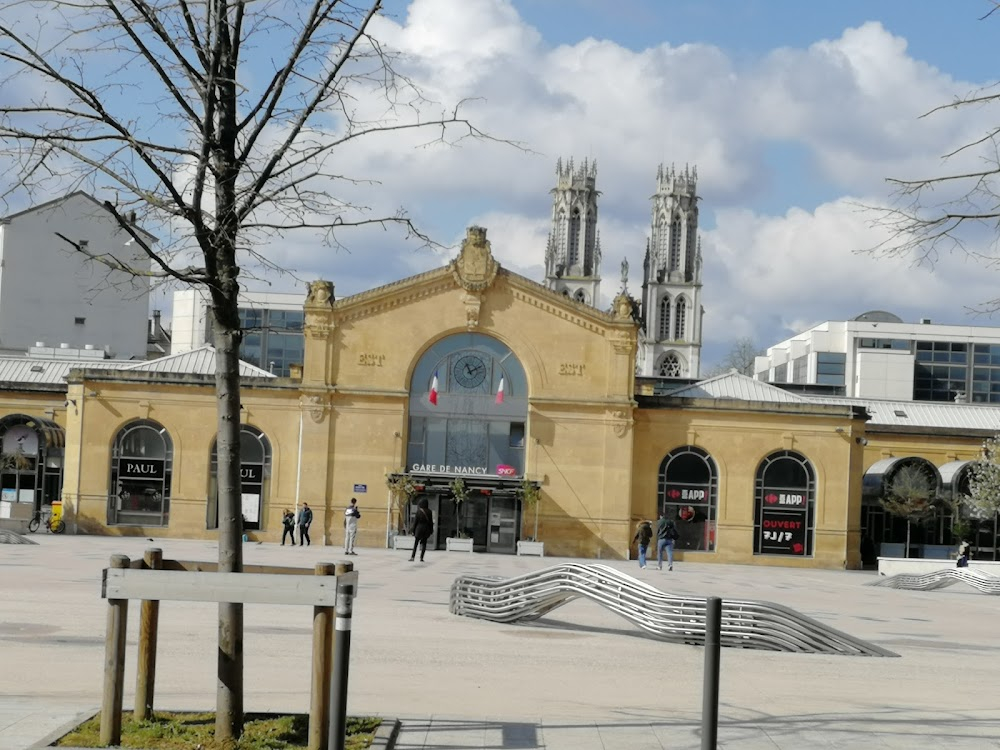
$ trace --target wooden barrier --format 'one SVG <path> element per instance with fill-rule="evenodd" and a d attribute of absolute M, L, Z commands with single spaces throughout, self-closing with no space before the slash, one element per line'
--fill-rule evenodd
<path fill-rule="evenodd" d="M 159 549 L 149 549 L 142 560 L 130 561 L 127 556 L 113 555 L 109 567 L 103 571 L 102 595 L 109 603 L 100 735 L 102 744 L 120 745 L 128 599 L 142 599 L 135 711 L 137 718 L 151 717 L 153 709 L 159 601 L 172 601 L 312 605 L 314 609 L 309 742 L 309 750 L 328 750 L 332 744 L 342 747 L 343 739 L 331 741 L 329 737 L 331 685 L 337 672 L 342 672 L 336 682 L 346 688 L 347 654 L 343 654 L 342 664 L 335 664 L 333 654 L 335 611 L 339 592 L 349 591 L 352 600 L 357 591 L 357 575 L 351 563 L 317 563 L 315 570 L 270 566 L 245 566 L 242 573 L 219 572 L 217 563 L 165 560 Z"/>

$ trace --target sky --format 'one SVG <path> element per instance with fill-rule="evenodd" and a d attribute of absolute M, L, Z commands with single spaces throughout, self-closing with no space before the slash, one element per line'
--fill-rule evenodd
<path fill-rule="evenodd" d="M 976 307 L 997 297 L 997 268 L 960 252 L 927 260 L 876 257 L 867 252 L 887 237 L 864 206 L 883 205 L 891 198 L 887 177 L 924 177 L 950 169 L 941 156 L 987 132 L 998 120 L 994 106 L 920 117 L 923 113 L 1000 79 L 993 65 L 1000 18 L 981 19 L 991 8 L 989 0 L 841 0 L 821 3 L 783 0 L 386 0 L 388 16 L 371 27 L 382 43 L 401 52 L 400 68 L 421 90 L 433 110 L 464 101 L 463 112 L 492 137 L 443 145 L 409 135 L 382 135 L 359 143 L 337 161 L 346 174 L 376 181 L 368 186 L 343 183 L 344 196 L 372 207 L 372 215 L 402 209 L 442 247 L 428 248 L 390 229 L 338 233 L 339 248 L 302 234 L 275 239 L 262 252 L 294 273 L 247 284 L 258 291 L 301 290 L 304 279 L 333 280 L 339 298 L 448 263 L 469 225 L 486 226 L 494 254 L 505 268 L 542 282 L 556 159 L 597 160 L 604 307 L 620 289 L 620 262 L 630 261 L 629 290 L 638 296 L 657 165 L 697 166 L 704 276 L 703 372 L 722 359 L 737 338 L 751 337 L 762 349 L 825 320 L 844 320 L 877 308 L 895 313 L 904 320 L 976 325 L 1000 325 Z M 166 292 L 158 292 L 155 306 L 169 309 Z"/>

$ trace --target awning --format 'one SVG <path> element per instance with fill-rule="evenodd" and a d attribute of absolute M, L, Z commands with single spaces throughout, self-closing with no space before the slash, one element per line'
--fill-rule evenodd
<path fill-rule="evenodd" d="M 13 414 L 3 418 L 0 422 L 5 430 L 18 425 L 22 425 L 35 431 L 39 438 L 39 446 L 48 449 L 65 448 L 65 432 L 63 428 L 53 421 L 45 418 L 21 414 Z"/>
<path fill-rule="evenodd" d="M 943 490 L 953 498 L 957 499 L 958 497 L 969 493 L 969 483 L 971 476 L 971 470 L 976 461 L 972 460 L 952 461 L 940 467 L 940 472 Z"/>
<path fill-rule="evenodd" d="M 935 489 L 940 489 L 942 478 L 936 466 L 925 458 L 909 456 L 911 457 L 896 457 L 881 459 L 873 464 L 864 474 L 862 486 L 862 495 L 865 500 L 877 499 L 883 497 L 887 486 L 896 472 L 904 466 L 910 465 L 923 467 L 932 475 L 935 482 Z"/>
<path fill-rule="evenodd" d="M 438 494 L 450 494 L 450 484 L 457 479 L 462 479 L 469 491 L 488 490 L 492 495 L 511 496 L 518 494 L 522 486 L 523 477 L 516 477 L 479 474 L 445 474 L 410 472 L 404 475 L 409 476 L 418 486 L 422 487 L 422 492 Z M 529 480 L 536 488 L 541 487 L 539 482 Z"/>

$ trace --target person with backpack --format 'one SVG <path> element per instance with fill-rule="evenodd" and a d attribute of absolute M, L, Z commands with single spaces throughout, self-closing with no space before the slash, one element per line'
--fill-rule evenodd
<path fill-rule="evenodd" d="M 345 536 L 344 547 L 345 555 L 356 555 L 354 548 L 357 534 L 358 524 L 361 514 L 357 506 L 357 502 L 356 498 L 351 498 L 350 504 L 345 511 Z"/>
<path fill-rule="evenodd" d="M 673 554 L 675 541 L 679 538 L 679 532 L 673 520 L 667 518 L 666 509 L 660 511 L 657 529 L 657 538 L 658 542 L 657 547 L 658 569 L 662 570 L 663 556 L 663 550 L 667 549 L 668 570 L 672 571 L 673 565 Z"/>
<path fill-rule="evenodd" d="M 646 568 L 646 559 L 649 542 L 651 541 L 653 532 L 650 520 L 642 520 L 639 525 L 632 542 L 638 542 L 639 558 L 639 565 L 640 569 Z"/>

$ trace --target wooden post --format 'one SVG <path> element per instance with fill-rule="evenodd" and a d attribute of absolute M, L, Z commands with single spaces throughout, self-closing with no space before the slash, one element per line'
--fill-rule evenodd
<path fill-rule="evenodd" d="M 103 694 L 100 727 L 100 741 L 104 746 L 121 744 L 122 710 L 124 683 L 125 650 L 128 608 L 128 599 L 108 599 L 108 610 L 106 635 Z M 122 555 L 111 555 L 110 568 L 128 568 L 130 564 L 129 557 Z"/>
<path fill-rule="evenodd" d="M 332 655 L 334 607 L 316 606 L 314 612 L 312 651 L 312 668 L 311 699 L 308 740 L 308 750 L 327 750 L 327 727 L 329 719 L 329 700 L 332 669 Z M 340 574 L 344 565 L 353 567 L 349 562 L 336 565 L 329 563 L 316 563 L 315 574 L 321 576 Z"/>
<path fill-rule="evenodd" d="M 143 600 L 141 606 L 134 716 L 137 720 L 144 721 L 152 718 L 155 680 L 158 627 L 159 600 Z M 157 570 L 162 568 L 162 550 L 158 548 L 149 548 L 144 554 L 144 568 Z"/>

